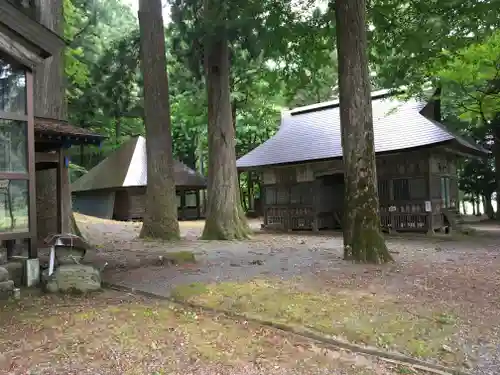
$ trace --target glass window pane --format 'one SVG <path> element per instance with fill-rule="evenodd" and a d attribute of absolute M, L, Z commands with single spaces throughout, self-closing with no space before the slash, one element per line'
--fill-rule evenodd
<path fill-rule="evenodd" d="M 188 207 L 195 207 L 197 206 L 196 201 L 196 193 L 194 192 L 189 192 L 191 193 L 186 193 L 185 198 L 185 206 Z"/>
<path fill-rule="evenodd" d="M 27 122 L 19 121 L 0 119 L 0 172 L 8 172 L 27 173 Z"/>
<path fill-rule="evenodd" d="M 29 213 L 28 180 L 0 180 L 0 232 L 25 232 L 29 231 Z"/>
<path fill-rule="evenodd" d="M 179 195 L 176 196 L 177 200 L 177 208 L 181 208 L 181 196 Z"/>
<path fill-rule="evenodd" d="M 21 114 L 26 114 L 26 79 L 25 70 L 21 67 L 16 66 L 0 57 L 0 111 Z"/>

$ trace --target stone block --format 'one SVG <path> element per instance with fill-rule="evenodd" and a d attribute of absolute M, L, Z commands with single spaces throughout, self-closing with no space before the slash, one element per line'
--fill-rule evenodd
<path fill-rule="evenodd" d="M 24 262 L 19 260 L 14 260 L 16 261 L 11 261 L 3 265 L 3 266 L 9 273 L 9 279 L 14 281 L 14 283 L 17 287 L 21 287 L 25 285 L 24 274 Z"/>
<path fill-rule="evenodd" d="M 6 248 L 0 248 L 0 265 L 7 263 L 7 252 Z"/>
<path fill-rule="evenodd" d="M 9 273 L 7 269 L 3 267 L 0 267 L 0 282 L 8 281 L 10 278 L 10 277 Z"/>
<path fill-rule="evenodd" d="M 11 280 L 6 281 L 0 282 L 0 299 L 7 299 L 11 296 L 14 289 L 14 282 Z"/>
<path fill-rule="evenodd" d="M 101 287 L 101 276 L 99 270 L 90 265 L 72 264 L 65 264 L 58 267 L 50 278 L 46 269 L 42 275 L 46 290 L 53 293 L 60 292 L 78 292 L 85 293 L 99 290 Z"/>
<path fill-rule="evenodd" d="M 40 280 L 40 262 L 38 258 L 33 258 L 35 259 L 26 259 L 25 262 L 25 278 L 26 286 L 28 287 L 32 287 L 38 285 Z"/>

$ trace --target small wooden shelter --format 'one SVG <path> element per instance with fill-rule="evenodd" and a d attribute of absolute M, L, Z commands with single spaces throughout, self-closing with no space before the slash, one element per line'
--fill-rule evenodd
<path fill-rule="evenodd" d="M 403 101 L 390 91 L 385 90 L 373 93 L 372 100 L 374 120 L 374 131 L 381 221 L 384 228 L 397 231 L 418 231 L 425 232 L 451 228 L 458 209 L 458 191 L 457 162 L 461 156 L 484 157 L 488 152 L 473 141 L 455 134 L 440 122 L 440 106 L 438 101 L 425 101 L 414 99 Z M 315 230 L 341 228 L 344 204 L 344 188 L 339 103 L 335 101 L 299 108 L 283 113 L 280 129 L 272 138 L 237 160 L 238 171 L 252 170 L 261 174 L 263 200 L 264 226 L 287 230 L 310 229 Z"/>
<path fill-rule="evenodd" d="M 104 160 L 72 184 L 73 206 L 74 210 L 83 214 L 103 218 L 119 220 L 139 220 L 143 218 L 146 200 L 147 167 L 146 140 L 143 136 L 133 137 L 116 150 Z M 174 167 L 177 197 L 178 216 L 180 220 L 191 220 L 203 218 L 202 206 L 199 191 L 206 188 L 206 182 L 205 177 L 176 160 Z"/>

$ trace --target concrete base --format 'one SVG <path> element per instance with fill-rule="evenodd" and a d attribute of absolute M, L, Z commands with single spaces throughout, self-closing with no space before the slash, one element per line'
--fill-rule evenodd
<path fill-rule="evenodd" d="M 26 259 L 25 262 L 25 283 L 27 287 L 31 287 L 36 286 L 40 283 L 40 263 L 38 258 L 34 258 L 36 259 Z"/>

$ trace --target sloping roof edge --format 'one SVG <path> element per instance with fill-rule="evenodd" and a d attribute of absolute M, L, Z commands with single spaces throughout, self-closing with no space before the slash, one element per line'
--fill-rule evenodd
<path fill-rule="evenodd" d="M 283 149 L 284 145 L 282 144 L 285 138 L 289 143 L 293 139 L 300 139 L 302 134 L 300 130 L 294 131 L 292 127 L 296 126 L 301 127 L 301 121 L 307 121 L 303 125 L 309 126 L 308 120 L 299 120 L 294 125 L 292 118 L 298 115 L 304 115 L 315 118 L 320 115 L 313 115 L 313 113 L 320 113 L 327 110 L 336 110 L 339 105 L 339 101 L 329 101 L 282 112 L 282 120 L 280 128 L 276 134 L 268 140 L 237 160 L 238 169 L 245 169 L 269 166 L 308 162 L 332 159 L 339 157 L 339 152 L 332 152 L 330 156 L 323 148 L 323 152 L 304 152 L 304 147 L 300 148 L 302 152 L 298 158 L 281 157 L 274 161 L 269 156 L 274 154 L 277 144 Z M 431 139 L 422 138 L 421 142 L 407 142 L 407 147 L 383 147 L 376 152 L 377 154 L 407 150 L 419 147 L 436 145 L 454 140 L 464 148 L 458 152 L 467 154 L 468 149 L 471 156 L 480 156 L 490 153 L 485 148 L 473 141 L 450 130 L 446 125 L 426 116 L 422 112 L 424 105 L 420 107 L 413 106 L 408 113 L 418 116 L 411 119 L 410 123 L 428 124 L 428 129 L 435 127 L 441 130 L 441 136 Z M 316 141 L 322 141 L 318 138 L 328 137 L 328 126 L 324 127 L 312 126 L 312 135 L 304 138 L 311 149 Z M 372 101 L 404 93 L 404 90 L 380 90 L 372 94 Z M 392 115 L 386 115 L 378 119 L 381 121 L 389 120 Z M 396 131 L 397 127 L 391 126 L 392 132 Z M 294 146 L 290 145 L 292 152 Z M 394 140 L 388 143 L 394 144 Z M 268 157 L 263 157 L 264 153 Z M 294 137 L 290 138 L 292 133 Z M 281 141 L 277 141 L 281 137 Z M 320 142 L 324 146 L 324 142 Z M 285 121 L 287 119 L 292 121 Z"/>
<path fill-rule="evenodd" d="M 56 138 L 65 139 L 72 144 L 100 144 L 106 136 L 93 132 L 83 128 L 72 125 L 66 121 L 56 119 L 37 117 L 35 117 L 34 126 L 35 134 L 45 138 Z"/>
<path fill-rule="evenodd" d="M 73 183 L 71 187 L 73 193 L 111 189 L 147 186 L 147 169 L 146 142 L 145 138 L 141 136 L 132 137 L 116 149 L 103 160 Z M 205 177 L 174 158 L 174 173 L 177 187 L 194 188 L 205 188 L 207 182 Z"/>

